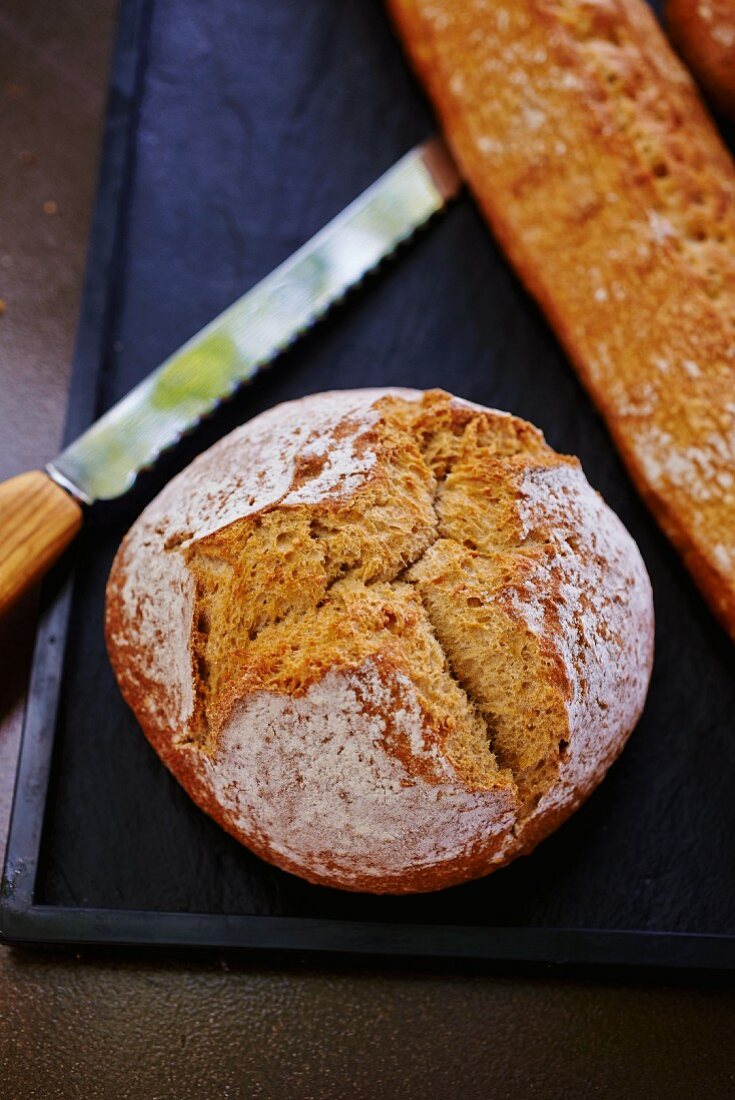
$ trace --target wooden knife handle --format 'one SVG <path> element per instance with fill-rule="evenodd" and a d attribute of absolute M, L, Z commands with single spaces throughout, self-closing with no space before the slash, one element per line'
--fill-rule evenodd
<path fill-rule="evenodd" d="M 0 614 L 37 581 L 52 565 L 78 532 L 82 521 L 82 507 L 46 474 L 38 470 L 20 475 L 0 484 Z"/>

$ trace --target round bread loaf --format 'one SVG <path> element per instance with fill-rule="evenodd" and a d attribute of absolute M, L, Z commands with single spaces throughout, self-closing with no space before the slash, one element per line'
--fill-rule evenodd
<path fill-rule="evenodd" d="M 397 893 L 434 890 L 485 874 L 534 847 L 581 803 L 615 759 L 641 713 L 651 670 L 653 619 L 650 584 L 636 545 L 584 476 L 577 460 L 555 454 L 538 430 L 522 420 L 432 391 L 368 390 L 320 394 L 274 408 L 225 437 L 178 475 L 142 514 L 120 546 L 109 579 L 106 628 L 109 654 L 122 691 L 156 751 L 200 807 L 258 855 L 310 881 L 351 890 Z"/>
<path fill-rule="evenodd" d="M 667 0 L 666 11 L 667 24 L 674 44 L 717 109 L 731 118 L 735 118 L 735 0 Z"/>

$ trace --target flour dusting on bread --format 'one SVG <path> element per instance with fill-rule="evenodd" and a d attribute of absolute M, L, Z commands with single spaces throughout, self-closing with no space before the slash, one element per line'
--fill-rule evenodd
<path fill-rule="evenodd" d="M 554 454 L 536 429 L 519 419 L 432 391 L 373 390 L 313 396 L 273 410 L 232 433 L 189 467 L 147 508 L 121 545 L 108 586 L 107 635 L 110 654 L 122 690 L 158 753 L 198 803 L 257 854 L 313 881 L 373 892 L 434 890 L 485 873 L 534 846 L 587 796 L 621 748 L 641 711 L 650 672 L 652 641 L 651 589 L 638 551 L 626 531 L 587 483 L 577 461 Z"/>
<path fill-rule="evenodd" d="M 501 851 L 513 818 L 513 801 L 508 791 L 503 798 L 493 791 L 478 796 L 452 782 L 451 769 L 435 748 L 423 744 L 423 717 L 410 683 L 403 681 L 398 710 L 378 671 L 369 664 L 348 673 L 332 672 L 297 699 L 265 693 L 253 695 L 233 716 L 215 756 L 204 764 L 206 777 L 229 825 L 238 833 L 260 836 L 278 862 L 299 871 L 307 863 L 311 877 L 327 881 L 341 878 L 350 885 L 393 884 L 398 891 L 405 877 L 406 847 L 410 848 L 413 881 L 430 883 L 437 863 L 454 860 L 481 845 Z M 418 759 L 425 756 L 438 767 L 446 782 L 431 782 L 412 775 L 401 761 L 383 750 L 387 722 L 396 723 L 406 734 Z"/>

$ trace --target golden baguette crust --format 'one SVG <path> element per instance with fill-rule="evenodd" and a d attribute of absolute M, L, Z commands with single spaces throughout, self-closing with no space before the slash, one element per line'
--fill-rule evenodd
<path fill-rule="evenodd" d="M 716 106 L 731 118 L 735 118 L 735 0 L 667 0 L 666 9 L 667 24 L 676 47 Z"/>
<path fill-rule="evenodd" d="M 652 659 L 652 604 L 647 574 L 631 537 L 586 481 L 577 460 L 554 454 L 531 424 L 436 392 L 351 391 L 316 396 L 275 408 L 229 435 L 175 478 L 134 524 L 118 551 L 108 583 L 106 640 L 119 685 L 155 749 L 199 805 L 257 854 L 312 881 L 347 889 L 397 893 L 438 889 L 488 872 L 533 847 L 585 799 L 622 747 L 644 703 Z"/>
<path fill-rule="evenodd" d="M 537 297 L 604 418 L 636 484 L 726 629 L 735 637 L 735 168 L 701 103 L 690 77 L 672 52 L 643 0 L 391 0 L 389 5 L 413 63 L 428 88 L 456 157 L 485 215 L 529 290 Z"/>

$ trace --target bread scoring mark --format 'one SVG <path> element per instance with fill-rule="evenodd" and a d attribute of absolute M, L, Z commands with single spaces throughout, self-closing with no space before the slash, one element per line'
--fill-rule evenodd
<path fill-rule="evenodd" d="M 285 604 L 280 614 L 266 616 L 247 629 L 247 642 L 256 642 L 264 630 L 284 623 L 292 630 L 298 629 L 299 621 L 314 609 L 322 609 L 330 604 L 333 586 L 344 580 L 356 579 L 365 587 L 384 581 L 397 585 L 403 583 L 411 566 L 420 560 L 437 538 L 438 517 L 434 504 L 438 490 L 469 431 L 475 446 L 492 444 L 503 453 L 514 453 L 529 442 L 538 447 L 539 433 L 504 416 L 496 416 L 501 428 L 488 425 L 486 413 L 470 403 L 459 403 L 452 411 L 446 399 L 437 395 L 430 413 L 417 419 L 415 408 L 403 401 L 408 416 L 407 427 L 400 442 L 404 448 L 413 430 L 417 445 L 413 461 L 421 463 L 422 479 L 431 489 L 431 515 L 423 524 L 415 521 L 408 535 L 418 537 L 418 544 L 412 553 L 399 552 L 394 568 L 388 573 L 362 576 L 365 566 L 361 557 L 340 559 L 338 539 L 345 518 L 329 514 L 321 518 L 309 509 L 307 534 L 309 539 L 320 547 L 320 564 L 325 570 L 324 582 L 307 605 L 298 608 Z M 206 654 L 212 632 L 199 629 L 195 626 L 192 635 L 194 674 L 197 679 L 198 710 L 194 720 L 180 738 L 180 743 L 195 744 L 210 753 L 216 745 L 217 730 L 227 718 L 229 708 L 236 703 L 243 685 L 238 688 L 235 669 L 227 683 L 212 690 L 209 674 L 210 662 Z M 201 585 L 201 564 L 211 562 L 212 549 L 206 545 L 203 560 L 199 540 L 188 549 L 189 564 L 198 577 L 198 605 L 207 599 Z M 302 463 L 297 455 L 295 469 L 302 484 L 306 473 L 319 476 L 323 463 Z M 278 511 L 286 525 L 296 506 L 292 504 L 287 508 L 270 506 L 268 512 Z M 371 502 L 373 511 L 391 504 L 389 492 Z M 288 691 L 299 695 L 309 687 L 308 680 L 289 684 Z M 348 432 L 338 425 L 339 437 L 344 440 L 355 434 L 355 423 L 347 421 Z M 281 540 L 288 541 L 287 533 L 281 532 L 269 549 L 277 555 Z M 244 537 L 246 548 L 253 531 L 246 528 L 234 538 L 237 543 Z M 247 664 L 248 652 L 244 635 L 235 648 L 242 649 L 243 663 Z M 492 761 L 492 730 L 485 724 L 488 753 Z M 358 507 L 358 523 L 364 526 L 366 506 Z M 480 716 L 474 701 L 468 696 L 469 711 Z M 452 676 L 451 662 L 442 654 L 448 676 Z M 251 521 L 255 527 L 263 523 L 261 513 Z M 215 710 L 220 715 L 214 723 L 209 718 Z M 227 599 L 224 605 L 229 613 L 233 600 Z M 430 619 L 423 608 L 427 626 L 431 629 Z M 208 624 L 216 617 L 208 613 Z"/>
<path fill-rule="evenodd" d="M 169 532 L 166 540 L 172 548 L 185 548 L 193 539 L 198 541 L 248 516 L 260 515 L 278 505 L 316 504 L 327 496 L 337 498 L 350 495 L 370 478 L 375 456 L 369 443 L 375 438 L 372 431 L 379 415 L 368 398 L 379 391 L 332 392 L 322 395 L 318 429 L 304 424 L 301 402 L 289 402 L 265 413 L 235 431 L 192 462 L 189 467 L 172 480 L 143 514 L 152 527 Z M 297 471 L 296 463 L 305 457 L 322 455 L 329 453 L 316 476 L 307 476 L 308 470 Z M 345 420 L 352 426 L 352 435 L 344 435 Z M 240 452 L 244 444 L 248 449 L 247 460 Z M 388 392 L 407 394 L 411 392 L 397 390 Z"/>

